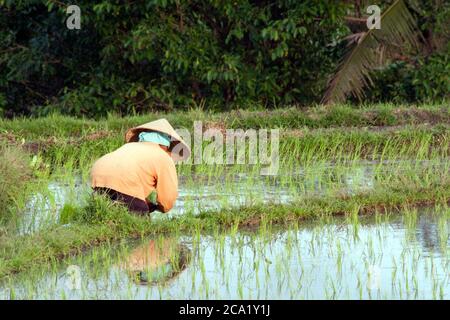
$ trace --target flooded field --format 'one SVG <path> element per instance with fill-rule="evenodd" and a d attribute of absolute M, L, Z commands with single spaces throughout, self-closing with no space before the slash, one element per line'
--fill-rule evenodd
<path fill-rule="evenodd" d="M 219 224 L 208 231 L 175 232 L 169 236 L 142 237 L 137 240 L 106 241 L 97 247 L 79 255 L 33 268 L 15 275 L 4 277 L 0 283 L 0 299 L 450 299 L 450 212 L 447 206 L 438 205 L 427 209 L 398 211 L 374 216 L 358 217 L 357 213 L 333 218 L 320 212 L 320 207 L 311 221 L 294 221 L 283 226 L 274 226 L 263 222 L 253 229 L 242 229 L 232 226 L 224 232 Z M 154 213 L 151 220 L 175 218 L 207 212 L 211 213 L 226 208 L 244 208 L 253 204 L 285 204 L 313 197 L 371 194 L 381 187 L 401 181 L 402 177 L 409 177 L 411 181 L 447 177 L 449 170 L 449 161 L 444 158 L 424 161 L 355 161 L 343 164 L 323 162 L 290 170 L 284 169 L 278 176 L 262 176 L 251 171 L 240 171 L 233 168 L 186 173 L 181 170 L 179 177 L 179 196 L 175 206 L 169 214 Z M 25 237 L 46 232 L 56 225 L 60 225 L 60 213 L 66 205 L 84 206 L 90 198 L 91 192 L 86 175 L 53 176 L 47 182 L 41 181 L 29 198 L 18 227 L 18 234 Z"/>
<path fill-rule="evenodd" d="M 449 105 L 423 106 L 382 105 L 357 108 L 353 105 L 337 107 L 287 108 L 273 110 L 213 112 L 209 109 L 115 116 L 94 120 L 55 115 L 42 118 L 1 120 L 0 145 L 0 184 L 3 188 L 0 200 L 0 299 L 396 299 L 450 299 L 450 157 Z M 167 214 L 155 212 L 149 217 L 130 214 L 126 207 L 115 204 L 105 197 L 93 195 L 90 185 L 90 171 L 96 159 L 122 146 L 127 129 L 162 117 L 195 137 L 196 123 L 201 122 L 202 139 L 189 162 L 177 164 L 178 196 L 174 208 Z M 213 141 L 206 139 L 208 129 L 219 129 L 228 143 L 228 130 L 279 130 L 278 139 L 267 144 L 253 143 L 250 137 L 233 141 L 235 161 L 229 161 L 228 148 L 213 150 Z M 251 161 L 252 151 L 257 144 L 258 161 Z M 243 146 L 243 157 L 239 156 L 238 144 Z"/>
<path fill-rule="evenodd" d="M 264 225 L 256 230 L 234 230 L 224 233 L 218 231 L 203 235 L 199 233 L 168 238 L 161 237 L 136 241 L 125 241 L 100 247 L 61 263 L 54 263 L 51 267 L 28 272 L 5 280 L 1 283 L 0 298 L 7 299 L 201 299 L 207 298 L 222 299 L 441 299 L 450 299 L 450 234 L 450 209 L 437 207 L 418 211 L 409 211 L 398 214 L 367 217 L 360 220 L 356 217 L 338 218 L 310 223 L 294 224 L 285 230 Z"/>
<path fill-rule="evenodd" d="M 343 165 L 336 165 L 332 163 L 324 163 L 292 170 L 284 170 L 282 174 L 275 176 L 263 176 L 249 172 L 236 172 L 228 171 L 216 173 L 212 170 L 209 174 L 201 173 L 189 175 L 180 175 L 179 180 L 179 195 L 174 207 L 167 216 L 171 217 L 185 214 L 189 212 L 196 214 L 203 211 L 221 210 L 221 208 L 246 206 L 258 203 L 274 203 L 281 204 L 307 197 L 330 194 L 345 194 L 352 195 L 358 193 L 370 192 L 377 184 L 386 183 L 393 177 L 411 172 L 417 173 L 423 171 L 449 172 L 450 162 L 441 159 L 422 161 L 356 161 Z M 58 222 L 60 212 L 65 204 L 83 205 L 89 197 L 92 191 L 88 183 L 79 176 L 74 176 L 52 181 L 40 187 L 38 192 L 34 193 L 27 204 L 23 219 L 19 225 L 19 234 L 28 234 L 45 227 L 50 226 Z M 155 218 L 163 217 L 156 212 Z"/>

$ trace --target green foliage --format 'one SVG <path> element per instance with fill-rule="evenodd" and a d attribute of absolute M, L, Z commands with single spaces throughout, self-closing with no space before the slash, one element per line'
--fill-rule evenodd
<path fill-rule="evenodd" d="M 450 83 L 449 79 L 450 69 L 450 43 L 446 52 L 438 52 L 427 57 L 419 58 L 412 64 L 405 62 L 399 62 L 393 63 L 385 69 L 377 73 L 375 88 L 369 95 L 369 100 L 374 101 L 385 101 L 390 100 L 398 103 L 406 101 L 409 102 L 415 102 L 444 101 L 450 97 Z"/>
<path fill-rule="evenodd" d="M 330 80 L 329 85 L 322 100 L 323 104 L 334 104 L 345 101 L 350 94 L 362 101 L 366 94 L 367 87 L 373 83 L 371 76 L 371 71 L 376 69 L 381 65 L 385 65 L 387 60 L 393 54 L 404 48 L 408 45 L 418 47 L 417 31 L 416 22 L 407 6 L 403 0 L 395 0 L 383 13 L 380 17 L 380 27 L 362 31 L 362 35 L 353 45 L 351 50 L 340 64 L 338 69 L 335 74 Z M 385 48 L 384 52 L 380 55 L 380 48 Z M 395 49 L 391 48 L 393 43 L 397 46 Z"/>
<path fill-rule="evenodd" d="M 411 83 L 415 90 L 417 100 L 432 100 L 436 101 L 440 99 L 449 98 L 450 96 L 450 82 L 449 78 L 450 74 L 450 43 L 448 46 L 447 52 L 434 54 L 427 58 L 419 60 L 419 67 L 412 72 L 412 79 Z"/>
<path fill-rule="evenodd" d="M 193 0 L 189 1 L 163 0 L 123 2 L 118 0 L 81 0 L 76 3 L 81 9 L 81 30 L 70 30 L 65 27 L 66 7 L 71 1 L 0 0 L 0 116 L 23 114 L 43 115 L 55 111 L 73 115 L 101 116 L 110 112 L 123 113 L 161 110 L 170 111 L 190 105 L 204 105 L 223 108 L 250 106 L 256 103 L 266 106 L 277 106 L 283 104 L 307 104 L 318 102 L 323 93 L 328 77 L 334 70 L 345 49 L 344 37 L 351 32 L 343 16 L 354 14 L 355 6 L 351 1 L 250 1 Z M 446 55 L 440 50 L 435 57 L 430 57 L 417 64 L 407 63 L 411 88 L 404 88 L 401 100 L 413 100 L 419 96 L 425 100 L 439 98 L 446 87 L 442 79 L 448 67 L 448 60 L 441 60 Z M 436 15 L 435 0 L 421 2 L 416 14 L 424 31 L 435 30 L 437 38 L 445 42 L 448 30 L 445 26 L 450 9 L 444 4 Z M 397 95 L 388 88 L 395 86 L 389 77 L 379 83 L 374 91 L 393 92 L 383 99 L 392 101 Z"/>
<path fill-rule="evenodd" d="M 72 114 L 103 115 L 112 110 L 123 112 L 163 109 L 168 110 L 207 99 L 212 104 L 248 104 L 256 101 L 266 104 L 289 103 L 293 102 L 308 103 L 318 98 L 325 83 L 325 77 L 334 67 L 334 61 L 341 55 L 342 47 L 336 43 L 338 38 L 348 31 L 341 18 L 349 5 L 340 2 L 318 1 L 261 1 L 257 3 L 241 0 L 231 2 L 214 0 L 202 1 L 135 1 L 131 4 L 123 4 L 118 1 L 78 1 L 82 16 L 81 30 L 68 30 L 65 26 L 66 13 L 61 1 L 18 1 L 2 1 L 4 14 L 0 17 L 0 67 L 6 71 L 0 77 L 0 92 L 6 96 L 7 115 L 14 113 L 47 113 L 54 108 Z"/>

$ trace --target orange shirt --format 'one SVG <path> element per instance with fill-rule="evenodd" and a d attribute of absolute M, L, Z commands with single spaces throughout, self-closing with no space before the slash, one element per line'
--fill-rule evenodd
<path fill-rule="evenodd" d="M 94 163 L 91 172 L 91 187 L 105 187 L 140 199 L 144 201 L 153 190 L 156 190 L 158 203 L 162 206 L 164 212 L 169 211 L 173 206 L 178 195 L 178 183 L 175 165 L 171 157 L 157 144 L 150 142 L 133 142 L 125 144 L 116 150 L 103 156 Z"/>

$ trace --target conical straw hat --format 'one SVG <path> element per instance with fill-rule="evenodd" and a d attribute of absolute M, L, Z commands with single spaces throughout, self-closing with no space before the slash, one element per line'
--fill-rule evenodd
<path fill-rule="evenodd" d="M 147 123 L 130 129 L 126 132 L 125 137 L 125 142 L 135 142 L 140 141 L 138 137 L 141 132 L 146 131 L 156 131 L 167 134 L 171 136 L 171 143 L 170 147 L 171 153 L 172 158 L 176 161 L 180 161 L 189 158 L 191 152 L 190 148 L 177 133 L 167 120 L 163 118 L 158 120 Z M 174 147 L 181 143 L 181 147 L 177 147 L 175 151 L 174 148 Z"/>

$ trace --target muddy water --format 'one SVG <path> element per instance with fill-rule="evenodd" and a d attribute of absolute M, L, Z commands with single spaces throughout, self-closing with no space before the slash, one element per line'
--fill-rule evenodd
<path fill-rule="evenodd" d="M 146 239 L 131 243 L 124 243 L 114 248 L 98 248 L 83 256 L 71 259 L 52 269 L 23 274 L 3 282 L 0 286 L 0 294 L 4 298 L 61 299 L 201 299 L 205 298 L 226 299 L 427 299 L 450 299 L 450 243 L 449 236 L 450 210 L 434 208 L 423 212 L 408 212 L 390 217 L 366 218 L 358 222 L 340 219 L 283 230 L 260 229 L 232 234 L 222 234 L 195 236 L 185 236 L 175 239 Z"/>

